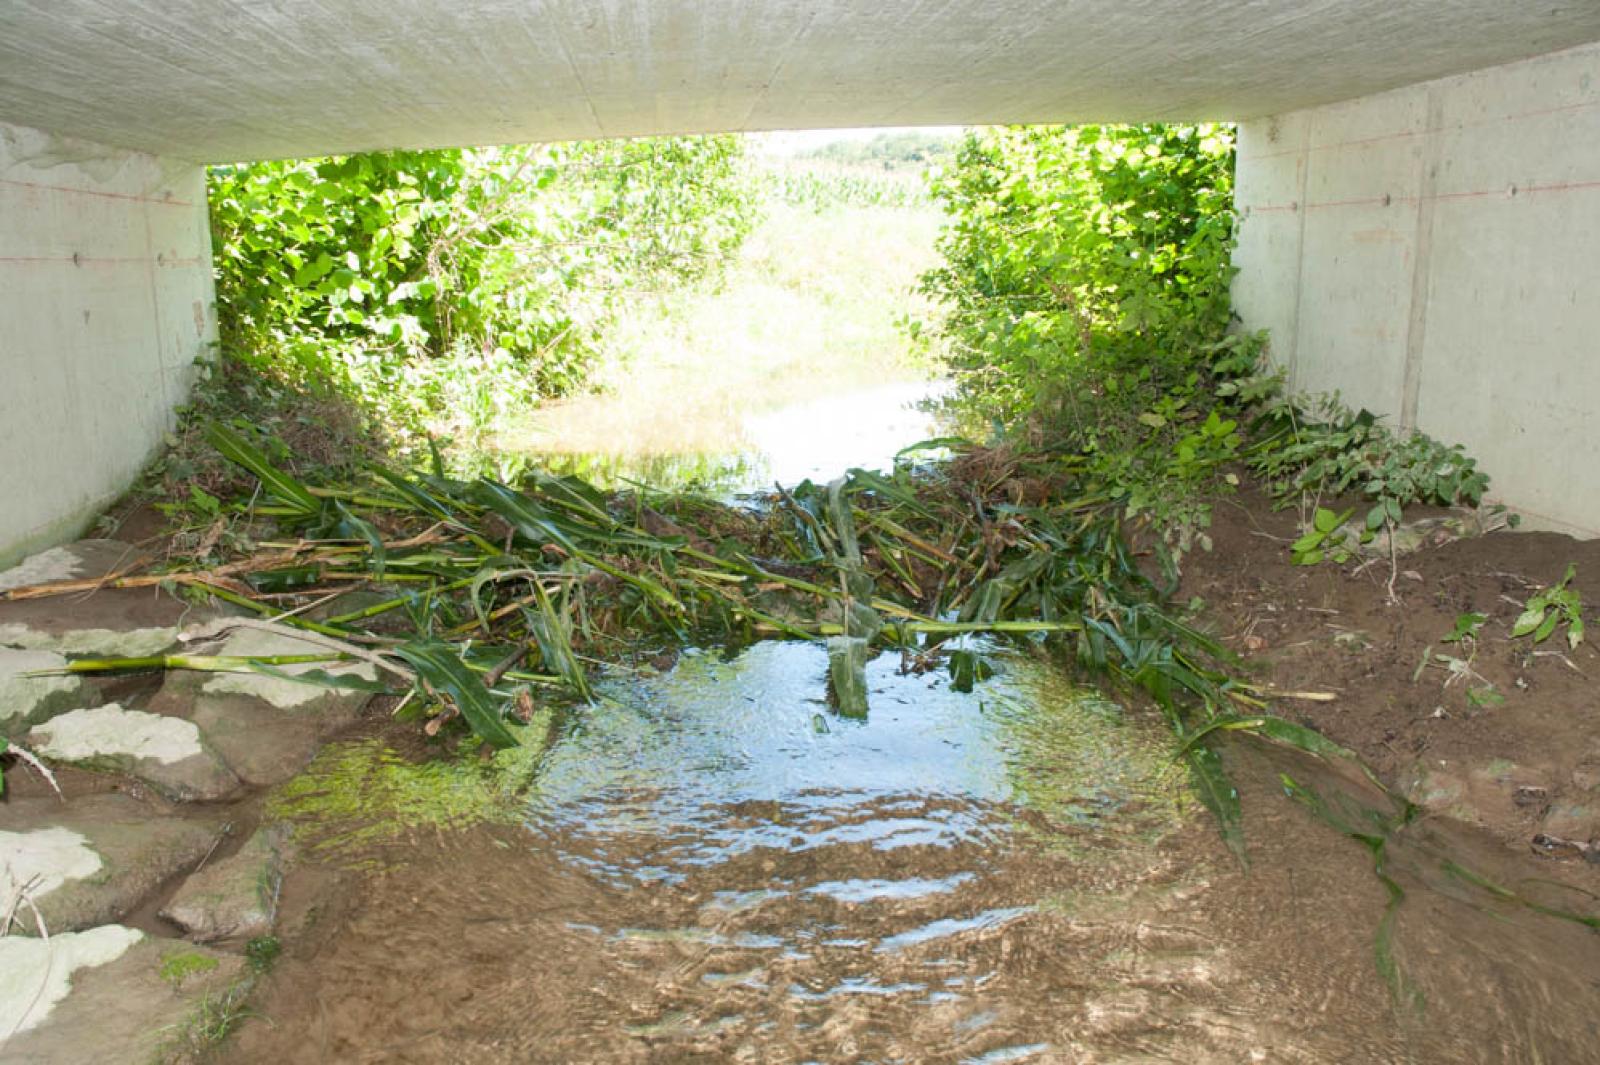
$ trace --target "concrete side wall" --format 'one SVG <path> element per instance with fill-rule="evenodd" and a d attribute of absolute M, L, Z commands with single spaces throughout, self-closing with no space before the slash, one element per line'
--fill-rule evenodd
<path fill-rule="evenodd" d="M 0 447 L 0 566 L 39 546 L 75 535 L 129 484 L 159 442 L 194 375 L 196 358 L 209 353 L 216 334 L 203 170 L 200 166 L 53 137 L 29 128 L 0 124 Z"/>
<path fill-rule="evenodd" d="M 1492 477 L 1492 497 L 1523 511 L 1533 524 L 1600 536 L 1600 44 L 1588 46 L 1365 98 L 1244 123 L 1240 132 L 1237 197 L 1242 219 L 1234 290 L 1235 308 L 1248 327 L 1270 329 L 1274 356 L 1298 389 L 1341 392 L 1346 401 L 1468 449 Z"/>

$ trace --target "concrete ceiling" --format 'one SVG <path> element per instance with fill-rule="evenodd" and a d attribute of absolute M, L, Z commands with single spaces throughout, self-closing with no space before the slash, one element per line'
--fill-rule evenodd
<path fill-rule="evenodd" d="M 0 0 L 0 120 L 187 159 L 216 161 L 362 150 L 697 131 L 1001 122 L 1245 118 L 1349 98 L 1600 39 L 1599 0 L 605 0 Z"/>

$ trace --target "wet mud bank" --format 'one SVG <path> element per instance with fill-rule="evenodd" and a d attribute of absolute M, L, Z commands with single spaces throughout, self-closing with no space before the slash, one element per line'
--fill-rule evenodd
<path fill-rule="evenodd" d="M 1172 736 L 1153 709 L 1111 702 L 1029 655 L 995 654 L 999 675 L 964 696 L 940 676 L 903 675 L 893 654 L 872 661 L 867 719 L 844 720 L 826 705 L 824 651 L 806 643 L 762 643 L 735 655 L 695 649 L 660 670 L 610 672 L 597 706 L 558 723 L 515 815 L 436 823 L 402 812 L 378 835 L 342 836 L 335 818 L 316 827 L 335 841 L 288 877 L 284 901 L 299 925 L 225 1061 L 1265 1061 L 1480 1062 L 1588 1059 L 1596 1034 L 1589 1004 L 1600 969 L 1592 931 L 1596 872 L 1581 848 L 1546 845 L 1555 815 L 1583 801 L 1593 721 L 1587 645 L 1562 657 L 1526 654 L 1507 638 L 1521 601 L 1572 563 L 1600 566 L 1595 549 L 1566 538 L 1514 532 L 1427 546 L 1400 560 L 1399 604 L 1388 602 L 1387 574 L 1288 565 L 1289 516 L 1224 503 L 1215 522 L 1216 551 L 1189 559 L 1181 595 L 1204 598 L 1203 615 L 1277 692 L 1277 708 L 1359 752 L 1387 787 L 1421 804 L 1413 811 L 1355 770 L 1242 737 L 1223 752 L 1243 801 L 1248 865 L 1238 863 L 1171 760 Z M 1416 668 L 1423 654 L 1462 653 L 1441 641 L 1461 612 L 1485 612 L 1470 678 Z M 1461 688 L 1468 682 L 1504 693 L 1504 702 L 1479 706 Z M 1436 796 L 1448 771 L 1466 783 L 1449 803 Z"/>
<path fill-rule="evenodd" d="M 1600 543 L 1547 532 L 1500 531 L 1461 539 L 1437 530 L 1397 560 L 1393 602 L 1388 591 L 1391 563 L 1386 557 L 1363 567 L 1293 566 L 1286 545 L 1297 536 L 1293 512 L 1273 511 L 1259 496 L 1249 493 L 1215 508 L 1214 551 L 1189 556 L 1179 598 L 1199 596 L 1214 631 L 1248 660 L 1253 678 L 1278 691 L 1316 693 L 1324 698 L 1280 698 L 1276 709 L 1357 752 L 1387 784 L 1432 814 L 1479 827 L 1513 851 L 1530 856 L 1529 875 L 1559 864 L 1600 860 L 1592 843 L 1600 831 L 1600 658 L 1591 640 L 1570 648 L 1564 629 L 1538 644 L 1510 633 L 1528 598 L 1560 581 L 1569 564 L 1587 616 L 1600 601 Z M 1459 618 L 1482 615 L 1475 637 L 1451 641 Z"/>
<path fill-rule="evenodd" d="M 40 782 L 21 776 L 4 812 L 44 806 L 57 822 L 82 806 L 139 804 L 157 827 L 211 826 L 176 873 L 128 863 L 129 899 L 51 917 L 53 928 L 118 928 L 134 954 L 117 963 L 166 989 L 177 946 L 176 912 L 237 871 L 252 905 L 265 868 L 273 885 L 266 926 L 227 934 L 274 949 L 227 1021 L 237 1034 L 193 1051 L 223 1061 L 1438 1061 L 1586 1060 L 1595 1044 L 1591 989 L 1600 981 L 1590 801 L 1599 778 L 1589 646 L 1510 637 L 1526 598 L 1577 564 L 1576 592 L 1593 603 L 1600 550 L 1564 537 L 1507 532 L 1460 540 L 1435 530 L 1396 562 L 1393 600 L 1387 559 L 1360 569 L 1289 565 L 1293 520 L 1248 497 L 1218 506 L 1212 553 L 1190 555 L 1177 601 L 1236 652 L 1274 710 L 1356 751 L 1373 773 L 1241 735 L 1218 746 L 1242 805 L 1246 862 L 1228 848 L 1175 753 L 1170 720 L 1134 693 L 1088 687 L 1061 662 L 999 638 L 962 637 L 996 673 L 960 692 L 944 668 L 919 672 L 888 650 L 868 662 L 865 715 L 844 714 L 828 699 L 829 655 L 818 640 L 775 640 L 620 661 L 599 670 L 592 702 L 542 711 L 522 745 L 494 755 L 465 735 L 391 720 L 392 699 L 292 710 L 272 683 L 237 692 L 238 678 L 94 681 L 77 698 L 186 724 L 238 784 L 200 788 L 192 754 L 141 750 L 64 773 L 65 813 Z M 71 1060 L 73 1016 L 89 999 L 70 996 L 51 1027 L 55 1060 Z M 74 718 L 45 690 L 33 731 Z M 1450 640 L 1467 614 L 1483 615 L 1469 642 Z M 45 634 L 63 647 L 90 639 L 74 628 Z M 235 971 L 256 962 L 249 950 L 218 956 Z M 192 984 L 189 1004 L 227 993 Z"/>

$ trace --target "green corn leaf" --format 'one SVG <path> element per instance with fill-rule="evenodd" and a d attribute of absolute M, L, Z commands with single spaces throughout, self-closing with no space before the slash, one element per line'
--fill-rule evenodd
<path fill-rule="evenodd" d="M 313 585 L 322 579 L 322 567 L 319 563 L 310 565 L 283 567 L 247 575 L 246 580 L 258 592 L 271 594 L 285 592 Z"/>
<path fill-rule="evenodd" d="M 1311 729 L 1280 717 L 1267 715 L 1253 719 L 1255 723 L 1251 731 L 1280 744 L 1294 748 L 1311 755 L 1331 759 L 1357 760 L 1355 753 Z"/>
<path fill-rule="evenodd" d="M 900 449 L 894 457 L 900 459 L 920 452 L 946 449 L 954 451 L 961 451 L 970 450 L 974 446 L 970 440 L 964 437 L 956 436 L 944 436 L 922 440 Z"/>
<path fill-rule="evenodd" d="M 518 533 L 535 544 L 554 543 L 571 554 L 577 554 L 579 548 L 536 502 L 495 481 L 482 479 L 474 485 L 474 493 L 482 504 L 492 510 L 515 528 Z"/>
<path fill-rule="evenodd" d="M 451 699 L 475 735 L 495 747 L 506 748 L 517 746 L 519 742 L 505 722 L 494 698 L 482 681 L 461 659 L 453 647 L 438 641 L 406 643 L 393 649 L 393 653 L 405 660 L 434 691 Z"/>
<path fill-rule="evenodd" d="M 538 610 L 524 609 L 524 617 L 539 649 L 545 668 L 554 672 L 583 699 L 590 700 L 593 696 L 584 667 L 574 652 L 571 642 L 569 621 L 554 605 L 541 586 L 535 584 Z"/>
<path fill-rule="evenodd" d="M 1242 865 L 1247 866 L 1248 860 L 1242 828 L 1242 810 L 1239 796 L 1214 749 L 1203 743 L 1199 743 L 1185 749 L 1184 757 L 1189 766 L 1194 787 L 1201 800 L 1216 820 L 1222 839 Z"/>
<path fill-rule="evenodd" d="M 262 453 L 239 436 L 219 423 L 213 422 L 206 429 L 207 440 L 224 457 L 249 471 L 261 481 L 264 488 L 279 501 L 309 517 L 320 511 L 321 504 L 304 485 L 271 464 Z"/>
<path fill-rule="evenodd" d="M 384 480 L 412 507 L 438 520 L 445 521 L 455 520 L 456 515 L 434 496 L 392 471 L 380 466 L 374 466 L 371 471 Z"/>
<path fill-rule="evenodd" d="M 989 679 L 994 673 L 993 668 L 987 660 L 972 650 L 963 649 L 951 652 L 947 666 L 951 677 L 951 688 L 957 692 L 970 693 L 973 689 L 975 683 Z"/>

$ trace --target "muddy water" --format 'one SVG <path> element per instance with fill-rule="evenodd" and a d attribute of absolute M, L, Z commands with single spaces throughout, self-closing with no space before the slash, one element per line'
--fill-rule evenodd
<path fill-rule="evenodd" d="M 1160 723 L 1073 687 L 1049 666 L 1016 658 L 971 696 L 932 676 L 901 676 L 891 654 L 872 663 L 869 718 L 842 720 L 823 705 L 824 653 L 803 643 L 762 643 L 733 658 L 691 652 L 667 675 L 611 678 L 598 705 L 566 722 L 515 822 L 416 835 L 338 880 L 308 931 L 293 939 L 229 1057 L 237 1061 L 1270 1062 L 1596 1061 L 1597 939 L 1584 928 L 1531 912 L 1446 873 L 1445 858 L 1505 883 L 1528 872 L 1519 860 L 1425 824 L 1403 828 L 1388 846 L 1388 869 L 1404 894 L 1388 943 L 1403 983 L 1386 983 L 1373 947 L 1390 895 L 1372 874 L 1371 852 L 1283 794 L 1281 772 L 1357 819 L 1379 799 L 1343 774 L 1239 744 L 1228 755 L 1246 799 L 1251 868 L 1240 868 L 1188 792 Z M 1535 898 L 1564 906 L 1589 901 L 1549 885 L 1518 885 Z"/>
<path fill-rule="evenodd" d="M 1076 687 L 1051 665 L 1015 656 L 973 694 L 954 693 L 942 676 L 902 675 L 888 653 L 870 665 L 871 710 L 865 720 L 840 719 L 824 703 L 825 653 L 806 643 L 761 643 L 734 657 L 689 651 L 664 675 L 611 674 L 595 707 L 567 716 L 524 798 L 503 809 L 480 777 L 437 765 L 412 778 L 389 756 L 379 802 L 335 803 L 310 829 L 303 863 L 286 886 L 286 949 L 224 1059 L 245 1062 L 1600 1062 L 1600 941 L 1585 927 L 1529 909 L 1503 890 L 1553 909 L 1594 911 L 1595 897 L 1541 878 L 1537 863 L 1436 823 L 1384 824 L 1393 806 L 1357 776 L 1241 741 L 1225 752 L 1244 801 L 1250 865 L 1241 867 L 1171 761 L 1172 738 L 1159 720 Z M 905 404 L 921 386 L 897 386 L 739 417 L 726 447 L 648 458 L 648 447 L 568 459 L 585 470 L 731 491 L 878 464 L 936 427 Z M 1347 830 L 1386 840 L 1380 882 L 1370 849 Z M 1284 775 L 1323 805 L 1321 814 L 1286 794 Z M 345 768 L 383 746 L 367 743 L 331 760 Z"/>

